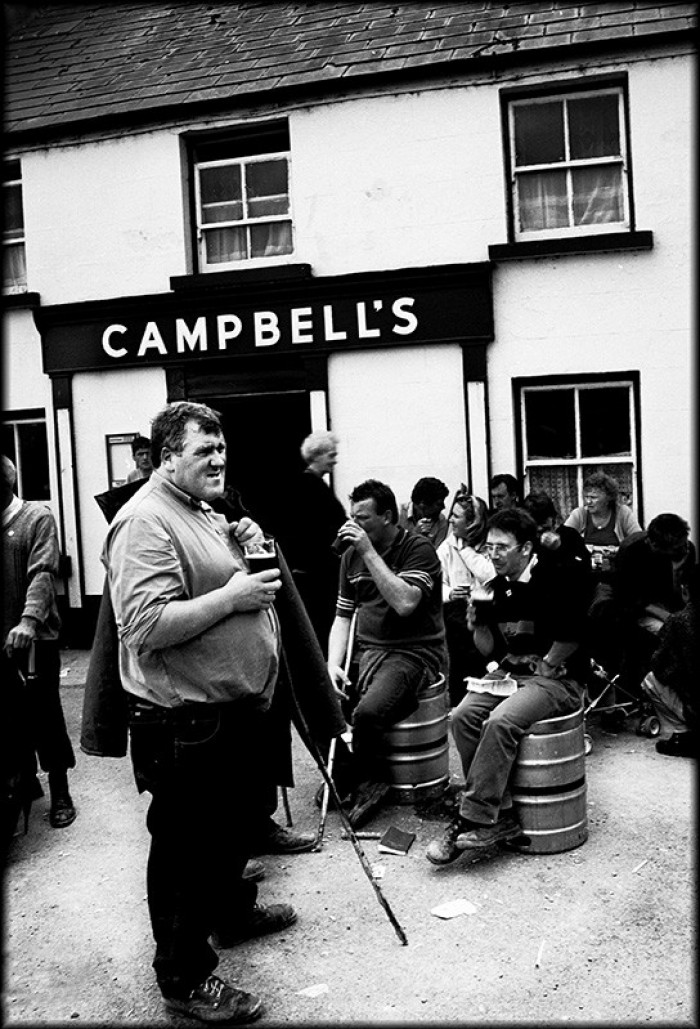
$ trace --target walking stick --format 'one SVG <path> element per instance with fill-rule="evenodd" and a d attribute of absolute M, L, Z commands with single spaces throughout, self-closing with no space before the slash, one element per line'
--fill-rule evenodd
<path fill-rule="evenodd" d="M 293 824 L 289 802 L 287 788 L 283 785 L 281 788 L 281 792 L 287 827 L 292 828 Z"/>
<path fill-rule="evenodd" d="M 323 789 L 321 810 L 316 842 L 314 849 L 318 851 L 322 848 L 323 838 L 329 802 L 329 787 L 327 781 Z M 357 608 L 351 618 L 343 672 L 347 679 L 352 658 L 357 614 Z M 337 742 L 337 738 L 333 737 L 330 742 L 327 766 L 328 776 L 332 779 L 334 761 Z"/>

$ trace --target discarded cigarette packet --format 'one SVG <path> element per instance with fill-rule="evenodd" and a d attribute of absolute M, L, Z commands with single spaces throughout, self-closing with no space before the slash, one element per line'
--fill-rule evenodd
<path fill-rule="evenodd" d="M 378 852 L 402 855 L 406 854 L 410 848 L 416 837 L 415 833 L 405 831 L 395 826 L 390 826 L 383 835 L 378 848 Z"/>

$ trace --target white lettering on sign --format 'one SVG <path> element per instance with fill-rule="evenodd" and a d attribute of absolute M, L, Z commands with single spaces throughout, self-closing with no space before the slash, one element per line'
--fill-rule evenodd
<path fill-rule="evenodd" d="M 102 333 L 102 349 L 109 358 L 116 360 L 132 357 L 149 357 L 152 350 L 164 358 L 173 353 L 179 354 L 207 352 L 209 340 L 215 337 L 218 351 L 227 351 L 232 342 L 240 338 L 239 350 L 289 345 L 320 345 L 345 341 L 374 340 L 390 343 L 390 335 L 404 337 L 412 335 L 418 328 L 418 318 L 414 312 L 415 297 L 402 296 L 392 302 L 374 299 L 355 303 L 354 319 L 351 303 L 343 307 L 344 325 L 339 313 L 331 303 L 322 305 L 321 309 L 309 306 L 292 308 L 280 315 L 274 311 L 252 311 L 243 318 L 231 313 L 198 316 L 193 323 L 181 317 L 162 327 L 154 320 L 146 322 L 139 344 L 128 335 L 136 331 L 120 323 L 109 324 Z M 394 320 L 390 325 L 388 313 L 384 314 L 384 322 L 378 321 L 389 307 Z"/>
<path fill-rule="evenodd" d="M 392 331 L 397 334 L 402 335 L 409 335 L 415 332 L 418 325 L 418 321 L 415 315 L 411 312 L 405 312 L 403 307 L 411 306 L 415 303 L 415 299 L 411 297 L 403 297 L 396 300 L 392 305 L 392 313 L 398 318 L 402 318 L 407 324 L 403 326 L 394 324 Z"/>
<path fill-rule="evenodd" d="M 139 357 L 143 356 L 147 349 L 155 348 L 161 355 L 167 356 L 167 349 L 157 324 L 153 321 L 149 321 L 145 328 L 137 355 Z"/>
<path fill-rule="evenodd" d="M 112 334 L 117 332 L 122 334 L 128 331 L 125 326 L 118 324 L 114 324 L 107 327 L 104 331 L 102 337 L 102 346 L 107 356 L 114 358 L 120 358 L 128 355 L 128 350 L 123 347 L 116 349 L 111 344 L 111 338 Z"/>
<path fill-rule="evenodd" d="M 240 333 L 242 329 L 242 324 L 241 319 L 234 315 L 219 315 L 217 318 L 217 328 L 218 346 L 220 350 L 225 350 L 229 340 L 237 337 Z M 227 328 L 230 323 L 231 328 Z"/>
<path fill-rule="evenodd" d="M 255 346 L 270 346 L 276 344 L 280 338 L 280 333 L 277 315 L 273 312 L 268 311 L 266 312 L 254 312 L 255 340 Z"/>
<path fill-rule="evenodd" d="M 338 331 L 334 330 L 333 321 L 333 310 L 332 305 L 324 305 L 323 309 L 324 331 L 324 337 L 327 342 L 347 339 L 347 333 L 343 331 Z"/>
<path fill-rule="evenodd" d="M 176 319 L 176 344 L 178 353 L 184 353 L 187 346 L 192 353 L 198 346 L 201 351 L 207 351 L 207 337 L 206 318 L 202 316 L 197 319 L 194 329 L 190 330 L 185 321 L 181 318 Z"/>
<path fill-rule="evenodd" d="M 292 344 L 307 343 L 313 343 L 313 323 L 311 320 L 312 308 L 307 307 L 305 308 L 293 308 L 291 311 L 291 318 Z M 309 330 L 306 334 L 303 330 Z"/>

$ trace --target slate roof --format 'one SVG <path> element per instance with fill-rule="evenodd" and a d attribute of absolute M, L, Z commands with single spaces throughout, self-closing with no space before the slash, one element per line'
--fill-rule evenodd
<path fill-rule="evenodd" d="M 367 82 L 389 84 L 421 75 L 448 74 L 466 75 L 486 64 L 496 67 L 512 60 L 541 60 L 576 50 L 594 50 L 607 46 L 644 46 L 656 38 L 682 38 L 697 29 L 697 4 L 643 0 L 574 3 L 551 0 L 512 3 L 426 0 L 407 2 L 266 2 L 262 0 L 202 3 L 162 2 L 50 4 L 40 6 L 10 34 L 5 45 L 5 132 L 18 139 L 54 137 L 107 124 L 130 123 L 228 109 L 254 101 L 352 90 Z"/>

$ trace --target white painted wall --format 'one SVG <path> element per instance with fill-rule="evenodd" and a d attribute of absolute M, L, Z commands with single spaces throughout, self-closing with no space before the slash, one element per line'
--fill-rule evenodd
<path fill-rule="evenodd" d="M 310 263 L 318 275 L 487 260 L 487 245 L 503 238 L 504 222 L 499 108 L 497 91 L 492 88 L 467 87 L 343 102 L 297 112 L 290 118 L 296 244 L 299 260 Z"/>
<path fill-rule="evenodd" d="M 334 471 L 334 487 L 337 495 L 348 510 L 348 493 L 366 478 L 377 478 L 387 483 L 395 493 L 399 504 L 410 499 L 411 490 L 419 478 L 432 475 L 442 480 L 453 492 L 466 474 L 465 414 L 460 347 L 451 345 L 427 347 L 402 347 L 400 361 L 391 350 L 363 351 L 332 355 L 329 361 L 330 426 L 339 437 L 338 462 Z"/>
<path fill-rule="evenodd" d="M 168 291 L 170 276 L 185 273 L 185 251 L 183 203 L 179 142 L 176 133 L 163 131 L 104 141 L 85 143 L 27 154 L 22 160 L 28 279 L 28 289 L 39 292 L 44 305 Z"/>
<path fill-rule="evenodd" d="M 93 595 L 102 593 L 104 578 L 100 555 L 107 527 L 106 520 L 93 497 L 109 488 L 105 436 L 136 431 L 150 437 L 150 421 L 166 401 L 165 374 L 160 368 L 134 370 L 84 373 L 75 376 L 73 385 L 74 405 L 74 430 L 76 445 L 76 462 L 86 594 Z"/>

